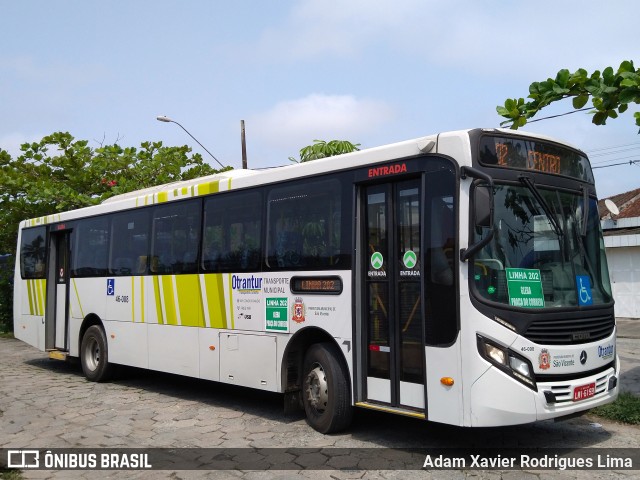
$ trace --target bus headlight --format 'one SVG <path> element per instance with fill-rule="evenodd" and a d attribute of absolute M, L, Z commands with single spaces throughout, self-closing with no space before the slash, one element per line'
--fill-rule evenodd
<path fill-rule="evenodd" d="M 514 371 L 518 372 L 526 377 L 531 377 L 530 372 L 529 366 L 527 362 L 519 358 L 510 355 L 509 360 L 510 366 Z"/>
<path fill-rule="evenodd" d="M 478 335 L 477 338 L 479 354 L 492 364 L 521 383 L 537 392 L 537 387 L 533 375 L 533 369 L 529 360 L 504 346 Z"/>
<path fill-rule="evenodd" d="M 493 363 L 497 363 L 501 365 L 506 366 L 506 361 L 507 355 L 506 351 L 494 345 L 485 342 L 485 351 L 486 355 L 491 359 Z"/>

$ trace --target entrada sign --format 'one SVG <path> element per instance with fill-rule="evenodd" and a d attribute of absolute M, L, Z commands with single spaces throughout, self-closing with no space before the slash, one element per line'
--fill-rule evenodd
<path fill-rule="evenodd" d="M 370 178 L 395 174 L 403 173 L 407 173 L 407 167 L 405 162 L 401 164 L 394 164 L 380 167 L 370 168 L 368 171 L 368 177 Z"/>

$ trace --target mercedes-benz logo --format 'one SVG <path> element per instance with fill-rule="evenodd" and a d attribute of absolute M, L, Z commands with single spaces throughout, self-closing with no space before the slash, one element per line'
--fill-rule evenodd
<path fill-rule="evenodd" d="M 586 363 L 587 359 L 587 355 L 586 351 L 583 350 L 580 354 L 580 355 L 579 359 L 581 364 L 583 365 Z"/>

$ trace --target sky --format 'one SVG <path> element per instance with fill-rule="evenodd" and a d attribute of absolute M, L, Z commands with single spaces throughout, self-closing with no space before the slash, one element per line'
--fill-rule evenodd
<path fill-rule="evenodd" d="M 2 35 L 0 43 L 0 147 L 16 157 L 23 142 L 32 142 L 56 131 L 66 131 L 96 147 L 105 144 L 139 147 L 143 141 L 161 141 L 167 146 L 187 144 L 216 167 L 214 160 L 176 124 L 156 122 L 157 115 L 166 115 L 182 125 L 225 165 L 241 166 L 240 120 L 245 120 L 249 168 L 259 168 L 289 164 L 288 158 L 316 139 L 346 139 L 367 148 L 450 130 L 498 126 L 503 119 L 494 110 L 508 98 L 527 97 L 530 83 L 552 77 L 561 69 L 594 71 L 631 59 L 640 64 L 637 0 L 526 0 L 522 1 L 476 0 L 251 0 L 100 0 L 0 0 Z M 596 127 L 584 112 L 528 124 L 524 130 L 549 135 L 572 144 L 591 154 L 594 167 L 640 159 L 640 136 L 633 117 L 636 106 L 605 126 Z M 597 194 L 603 198 L 640 187 L 640 164 L 595 169 Z M 540 117 L 571 111 L 570 100 L 541 111 Z"/>

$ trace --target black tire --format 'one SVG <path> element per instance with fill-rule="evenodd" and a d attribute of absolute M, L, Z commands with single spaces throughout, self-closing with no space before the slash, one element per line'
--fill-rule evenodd
<path fill-rule="evenodd" d="M 108 380 L 112 377 L 114 368 L 108 361 L 108 349 L 106 336 L 101 326 L 93 325 L 87 329 L 83 336 L 80 351 L 80 359 L 83 372 L 88 380 L 96 382 L 103 382 Z"/>
<path fill-rule="evenodd" d="M 324 434 L 337 432 L 345 429 L 351 422 L 353 411 L 351 401 L 349 375 L 348 370 L 337 347 L 330 343 L 313 344 L 306 353 L 303 365 L 303 375 L 302 396 L 308 424 L 319 432 Z"/>

